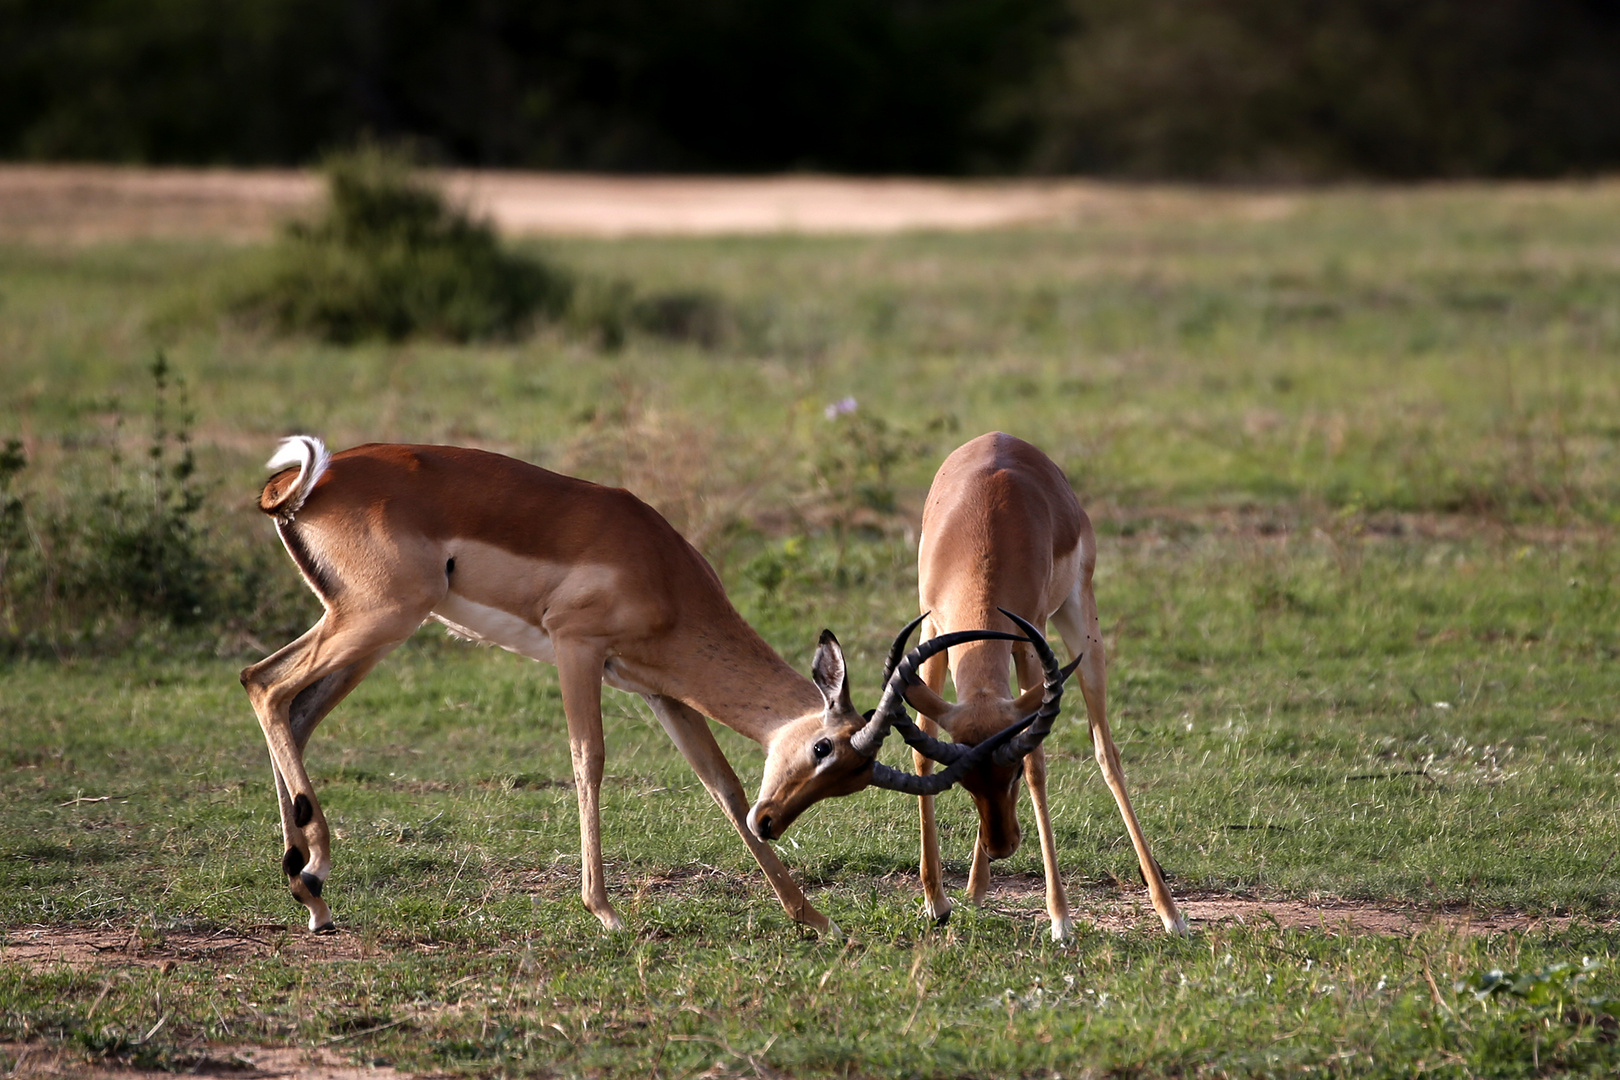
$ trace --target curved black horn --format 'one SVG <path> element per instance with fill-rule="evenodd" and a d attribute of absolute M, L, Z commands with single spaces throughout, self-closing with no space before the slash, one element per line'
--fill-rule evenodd
<path fill-rule="evenodd" d="M 1050 732 L 1053 723 L 1059 712 L 1064 683 L 1079 663 L 1080 656 L 1066 668 L 1061 666 L 1042 632 L 1029 622 L 1005 608 L 997 609 L 1023 630 L 1041 662 L 1044 672 L 1044 691 L 1041 705 L 1028 719 L 1031 723 L 1027 730 L 1001 747 L 994 757 L 996 765 L 1011 766 L 1038 747 Z"/>
<path fill-rule="evenodd" d="M 885 685 L 882 697 L 871 718 L 850 740 L 852 748 L 866 757 L 876 757 L 891 726 L 899 728 L 908 744 L 925 755 L 944 764 L 952 764 L 968 752 L 963 746 L 934 739 L 918 729 L 907 714 L 903 693 L 905 686 L 921 683 L 916 669 L 930 657 L 953 646 L 979 640 L 1024 640 L 1020 636 L 999 631 L 973 630 L 941 635 L 919 644 L 896 663 Z M 908 626 L 899 642 L 902 646 L 912 627 Z"/>
<path fill-rule="evenodd" d="M 902 660 L 906 651 L 906 646 L 911 634 L 926 618 L 929 612 L 924 612 L 906 625 L 894 640 L 886 660 L 881 680 L 881 685 L 886 686 L 898 665 Z"/>
<path fill-rule="evenodd" d="M 948 789 L 963 775 L 992 758 L 1033 723 L 1036 717 L 1032 715 L 968 750 L 952 764 L 939 772 L 923 775 L 912 774 L 878 763 L 873 766 L 872 785 L 890 790 L 921 796 L 938 794 Z"/>

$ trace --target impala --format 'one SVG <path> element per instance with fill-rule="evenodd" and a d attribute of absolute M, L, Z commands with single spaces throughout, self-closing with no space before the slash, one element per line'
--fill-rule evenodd
<path fill-rule="evenodd" d="M 322 893 L 331 869 L 331 833 L 302 759 L 314 728 L 383 657 L 432 617 L 459 635 L 557 665 L 580 816 L 583 904 L 610 930 L 622 926 L 604 888 L 598 802 L 604 758 L 600 684 L 640 694 L 751 851 L 790 917 L 834 938 L 839 928 L 811 905 L 769 845 L 809 804 L 874 785 L 915 793 L 941 792 L 1017 734 L 1011 731 L 975 759 L 948 752 L 945 772 L 920 777 L 875 762 L 887 716 L 905 707 L 892 687 L 870 720 L 854 711 L 841 649 L 830 631 L 822 633 L 809 680 L 795 672 L 739 617 L 711 566 L 657 512 L 624 490 L 602 487 L 495 454 L 443 446 L 366 445 L 332 455 L 316 437 L 297 436 L 281 442 L 259 502 L 325 612 L 312 629 L 240 675 L 268 743 L 285 842 L 283 873 L 315 932 L 334 926 Z M 767 758 L 760 798 L 751 815 L 739 780 L 713 738 L 706 715 L 763 745 Z M 930 642 L 908 657 L 914 666 L 932 655 Z"/>
<path fill-rule="evenodd" d="M 1035 446 L 1006 434 L 992 433 L 975 438 L 949 455 L 937 472 L 926 499 L 919 548 L 919 592 L 925 639 L 972 627 L 1014 624 L 1027 631 L 1028 641 L 978 640 L 925 660 L 920 684 L 908 684 L 904 696 L 922 714 L 925 733 L 942 727 L 958 743 L 977 747 L 1054 693 L 1068 672 L 1059 669 L 1041 630 L 1049 618 L 1055 625 L 1079 674 L 1096 760 L 1121 812 L 1155 910 L 1167 931 L 1187 931 L 1134 812 L 1106 716 L 1105 654 L 1092 585 L 1097 550 L 1093 529 L 1061 470 Z M 1071 931 L 1068 904 L 1059 873 L 1047 802 L 1045 753 L 1040 745 L 1057 711 L 1049 706 L 1032 726 L 960 777 L 977 807 L 979 823 L 966 895 L 977 903 L 988 889 L 990 860 L 1012 855 L 1020 843 L 1017 803 L 1020 771 L 1030 792 L 1042 852 L 1052 937 L 1060 941 Z M 928 915 L 946 919 L 952 906 L 944 891 L 932 794 L 921 797 L 921 875 Z M 947 669 L 957 693 L 955 705 L 941 698 Z M 1009 667 L 1023 692 L 1015 699 L 1009 691 Z M 920 774 L 931 768 L 920 749 L 915 756 Z"/>

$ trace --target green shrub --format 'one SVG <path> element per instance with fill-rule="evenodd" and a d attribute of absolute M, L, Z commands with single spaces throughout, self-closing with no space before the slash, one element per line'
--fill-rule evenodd
<path fill-rule="evenodd" d="M 197 480 L 190 435 L 192 421 L 183 381 L 175 379 L 165 356 L 159 351 L 149 367 L 154 386 L 152 429 L 143 469 L 125 470 L 120 455 L 113 456 L 119 479 L 111 489 L 89 493 L 39 522 L 52 565 L 51 582 L 57 595 L 68 600 L 90 599 L 108 608 L 135 611 L 179 625 L 201 621 L 212 607 L 215 573 L 204 553 L 197 516 L 205 501 Z M 171 382 L 180 399 L 172 430 L 168 409 Z"/>
<path fill-rule="evenodd" d="M 735 336 L 737 315 L 723 298 L 708 290 L 690 289 L 640 294 L 631 282 L 614 278 L 584 278 L 572 295 L 568 320 L 573 329 L 592 340 L 605 351 L 616 351 L 624 346 L 632 331 L 663 341 L 694 345 L 709 351 L 718 350 Z"/>
<path fill-rule="evenodd" d="M 724 302 L 715 294 L 702 290 L 683 290 L 648 295 L 636 299 L 631 306 L 630 321 L 639 329 L 651 335 L 673 341 L 694 343 L 708 349 L 717 348 L 726 338 L 730 329 L 731 315 Z"/>
<path fill-rule="evenodd" d="M 567 274 L 540 261 L 503 250 L 491 226 L 450 205 L 441 192 L 412 171 L 402 157 L 372 146 L 329 159 L 326 168 L 328 203 L 319 220 L 287 226 L 267 275 L 233 302 L 238 313 L 289 333 L 309 333 L 340 344 L 376 337 L 395 341 L 418 335 L 461 341 L 506 337 L 522 333 L 538 319 L 557 318 L 566 309 L 573 286 Z"/>
<path fill-rule="evenodd" d="M 105 481 L 78 485 L 65 497 L 52 500 L 14 490 L 28 465 L 20 440 L 8 439 L 0 450 L 0 656 L 21 650 L 56 653 L 85 646 L 115 645 L 144 629 L 183 628 L 222 635 L 216 640 L 231 649 L 252 629 L 288 636 L 307 626 L 313 615 L 311 597 L 270 546 L 227 525 L 227 510 L 208 499 L 214 485 L 199 482 L 190 434 L 193 420 L 184 385 L 160 351 L 148 367 L 154 390 L 149 439 L 139 459 L 129 461 L 114 445 Z"/>

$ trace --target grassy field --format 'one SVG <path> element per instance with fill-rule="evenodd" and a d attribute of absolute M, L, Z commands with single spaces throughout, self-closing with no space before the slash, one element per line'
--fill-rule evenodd
<path fill-rule="evenodd" d="M 9 488 L 36 525 L 120 484 L 140 491 L 157 347 L 186 384 L 198 463 L 199 543 L 252 585 L 251 600 L 177 628 L 84 596 L 43 602 L 0 592 L 0 930 L 0 1072 L 93 1061 L 185 1070 L 248 1046 L 295 1045 L 415 1072 L 558 1076 L 1539 1075 L 1620 1068 L 1620 773 L 1620 560 L 1620 186 L 1339 191 L 1135 202 L 1062 227 L 972 235 L 557 242 L 543 252 L 591 281 L 701 299 L 718 327 L 703 344 L 632 334 L 617 351 L 567 328 L 500 345 L 327 345 L 270 339 L 217 316 L 217 298 L 264 257 L 259 248 L 173 244 L 0 250 L 0 438 L 20 437 L 28 460 Z M 280 878 L 280 835 L 262 742 L 235 671 L 300 630 L 316 613 L 251 503 L 275 438 L 310 430 L 335 445 L 391 439 L 476 444 L 633 489 L 663 509 L 718 565 L 741 611 L 802 671 L 822 625 L 839 632 L 870 707 L 884 645 L 915 608 L 914 526 L 931 471 L 955 444 L 992 428 L 1031 438 L 1063 465 L 1095 520 L 1114 727 L 1143 825 L 1178 897 L 1321 904 L 1316 925 L 1201 920 L 1186 940 L 1159 933 L 1081 724 L 1061 724 L 1050 741 L 1055 830 L 1082 931 L 1064 946 L 1047 941 L 1033 844 L 1000 865 L 993 902 L 932 928 L 921 917 L 913 803 L 878 791 L 813 808 L 780 847 L 791 868 L 852 940 L 824 945 L 787 922 L 751 860 L 639 700 L 608 691 L 604 840 L 611 891 L 630 929 L 610 938 L 578 904 L 575 801 L 554 670 L 423 631 L 371 677 L 314 737 L 310 767 L 339 836 L 328 895 L 343 933 L 311 940 Z M 975 823 L 965 795 L 940 800 L 948 884 L 962 887 Z M 27 941 L 99 941 L 57 963 L 17 959 Z M 752 790 L 762 756 L 724 730 L 720 741 Z"/>

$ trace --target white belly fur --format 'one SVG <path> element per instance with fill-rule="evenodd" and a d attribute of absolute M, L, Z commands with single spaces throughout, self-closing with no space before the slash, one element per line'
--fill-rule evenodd
<path fill-rule="evenodd" d="M 477 603 L 452 592 L 430 615 L 459 635 L 477 641 L 491 643 L 509 651 L 546 663 L 555 663 L 555 653 L 549 634 L 526 620 L 502 610 Z"/>

